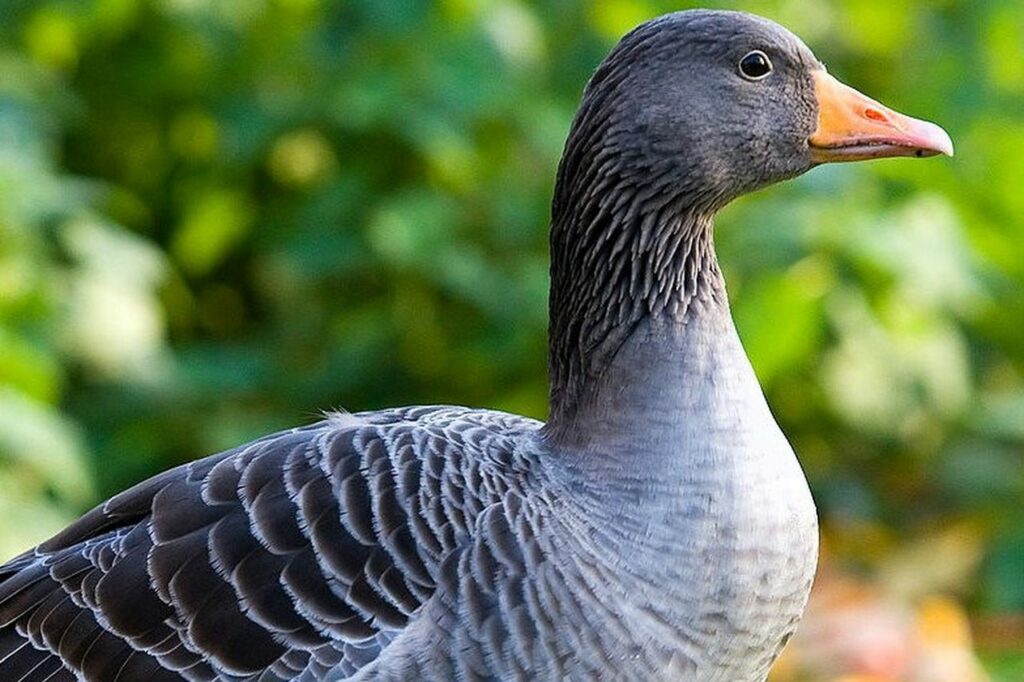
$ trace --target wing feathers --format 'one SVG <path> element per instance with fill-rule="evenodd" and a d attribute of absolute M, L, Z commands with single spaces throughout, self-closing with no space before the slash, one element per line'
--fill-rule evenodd
<path fill-rule="evenodd" d="M 528 630 L 532 610 L 526 597 L 497 591 L 488 581 L 523 567 L 524 557 L 517 545 L 521 531 L 501 499 L 509 486 L 482 469 L 479 460 L 502 434 L 478 424 L 489 415 L 456 408 L 410 408 L 329 419 L 316 425 L 269 436 L 242 447 L 168 471 L 111 499 L 35 550 L 0 568 L 0 679 L 65 682 L 75 669 L 85 680 L 312 680 L 347 676 L 374 662 L 437 590 L 444 563 L 462 575 L 448 585 L 460 593 L 460 612 L 471 620 L 475 647 L 462 666 L 471 677 L 496 668 L 513 670 L 525 654 L 514 655 L 507 636 Z M 480 518 L 492 538 L 471 553 L 461 552 Z M 511 623 L 490 616 L 500 601 L 518 614 Z"/>

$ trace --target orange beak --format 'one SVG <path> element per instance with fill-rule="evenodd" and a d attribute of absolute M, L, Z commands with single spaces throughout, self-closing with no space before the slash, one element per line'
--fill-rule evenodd
<path fill-rule="evenodd" d="M 809 139 L 812 159 L 816 164 L 902 156 L 926 157 L 941 154 L 953 156 L 953 144 L 948 134 L 936 124 L 912 118 L 891 110 L 848 86 L 821 70 L 814 73 L 816 95 L 819 106 L 818 127 Z"/>

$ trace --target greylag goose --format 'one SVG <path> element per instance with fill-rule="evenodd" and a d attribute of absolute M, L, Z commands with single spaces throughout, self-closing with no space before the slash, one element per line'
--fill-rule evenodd
<path fill-rule="evenodd" d="M 801 618 L 817 563 L 817 517 L 803 472 L 770 412 L 735 331 L 712 241 L 713 215 L 733 198 L 832 161 L 953 153 L 950 138 L 937 126 L 896 113 L 836 81 L 800 40 L 771 21 L 736 12 L 690 11 L 659 17 L 634 29 L 611 51 L 586 86 L 558 171 L 551 219 L 550 417 L 547 423 L 491 410 L 436 405 L 337 415 L 166 471 L 110 499 L 54 537 L 0 567 L 0 678 L 5 682 L 83 680 L 464 680 L 659 679 L 737 682 L 762 680 Z"/>

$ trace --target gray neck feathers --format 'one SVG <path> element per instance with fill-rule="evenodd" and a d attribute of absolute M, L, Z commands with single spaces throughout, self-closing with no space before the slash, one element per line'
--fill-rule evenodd
<path fill-rule="evenodd" d="M 670 323 L 679 323 L 713 303 L 725 303 L 724 285 L 713 248 L 711 212 L 700 209 L 701 202 L 680 194 L 654 176 L 635 183 L 603 177 L 577 192 L 565 186 L 569 181 L 564 163 L 559 175 L 551 235 L 551 288 L 549 304 L 549 375 L 551 412 L 548 428 L 549 435 L 572 429 L 579 407 L 595 397 L 615 355 L 643 321 L 660 318 Z"/>

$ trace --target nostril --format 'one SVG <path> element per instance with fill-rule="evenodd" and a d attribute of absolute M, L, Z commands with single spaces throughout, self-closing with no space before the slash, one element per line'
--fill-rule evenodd
<path fill-rule="evenodd" d="M 864 116 L 869 119 L 879 122 L 887 122 L 888 118 L 881 112 L 873 108 L 869 108 L 864 111 Z"/>

